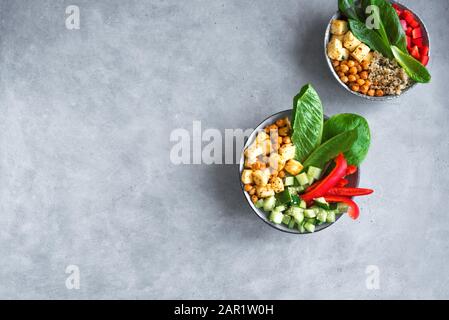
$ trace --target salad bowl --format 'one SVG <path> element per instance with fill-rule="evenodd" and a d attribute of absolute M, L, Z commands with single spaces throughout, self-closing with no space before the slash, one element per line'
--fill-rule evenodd
<path fill-rule="evenodd" d="M 251 199 L 250 195 L 244 190 L 244 184 L 240 180 L 240 185 L 247 202 L 252 210 L 260 219 L 273 228 L 287 233 L 298 234 L 307 234 L 299 232 L 299 230 L 290 228 L 283 224 L 276 224 L 269 220 L 267 213 L 260 208 L 257 208 Z M 255 140 L 259 132 L 263 131 L 264 128 L 280 119 L 288 118 L 291 119 L 292 109 L 279 112 L 272 115 L 267 118 L 260 123 L 246 140 L 243 150 L 246 150 Z M 349 182 L 347 186 L 353 188 L 358 187 L 360 168 L 356 172 L 348 177 Z M 343 214 L 338 215 L 336 215 L 335 222 L 331 223 L 326 223 L 316 226 L 315 233 L 325 229 L 337 221 Z M 244 161 L 245 163 L 245 157 L 243 152 L 242 152 L 239 163 L 239 177 L 242 176 L 242 173 L 245 168 Z M 329 117 L 324 116 L 325 120 Z"/>
<path fill-rule="evenodd" d="M 327 64 L 334 77 L 341 86 L 348 92 L 359 97 L 372 101 L 380 101 L 396 99 L 416 87 L 419 82 L 413 82 L 407 87 L 401 90 L 401 94 L 391 94 L 380 96 L 372 96 L 352 90 L 349 85 L 341 80 L 341 78 L 333 65 L 333 62 L 328 53 L 328 47 L 333 35 L 332 34 L 332 22 L 336 20 L 345 19 L 344 15 L 339 9 L 328 22 L 324 37 L 324 53 Z M 421 18 L 413 11 L 401 3 L 394 1 L 389 1 L 393 6 L 399 10 L 412 12 L 415 23 L 419 24 L 421 40 L 425 45 L 427 60 L 430 56 L 430 43 L 429 34 L 425 25 Z M 401 22 L 406 22 L 399 16 Z M 408 51 L 410 49 L 407 42 Z M 408 38 L 412 38 L 410 35 L 410 37 L 406 36 Z"/>

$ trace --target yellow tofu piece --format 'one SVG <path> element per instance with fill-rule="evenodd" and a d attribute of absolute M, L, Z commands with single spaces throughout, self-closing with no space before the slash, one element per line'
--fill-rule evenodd
<path fill-rule="evenodd" d="M 278 171 L 278 172 L 282 170 L 285 164 L 285 160 L 277 153 L 272 153 L 269 158 L 269 166 L 272 171 Z"/>
<path fill-rule="evenodd" d="M 256 189 L 256 193 L 259 198 L 267 198 L 273 196 L 274 196 L 275 192 L 274 191 L 270 185 L 266 185 L 264 186 L 257 186 Z"/>
<path fill-rule="evenodd" d="M 279 150 L 279 154 L 280 154 L 284 161 L 287 161 L 294 158 L 295 154 L 295 146 L 292 144 L 285 144 L 281 146 Z"/>
<path fill-rule="evenodd" d="M 258 157 L 258 156 L 263 154 L 263 150 L 261 146 L 259 146 L 255 143 L 252 144 L 252 145 L 248 147 L 245 151 L 245 157 L 253 159 Z"/>
<path fill-rule="evenodd" d="M 336 39 L 337 39 L 343 43 L 344 39 L 344 36 L 346 35 L 332 35 L 330 42 L 331 41 L 332 41 Z"/>
<path fill-rule="evenodd" d="M 348 31 L 345 35 L 343 41 L 343 46 L 351 52 L 353 52 L 362 42 L 355 37 L 351 31 Z"/>
<path fill-rule="evenodd" d="M 359 63 L 363 61 L 368 55 L 370 51 L 370 49 L 366 44 L 362 43 L 361 44 L 357 46 L 355 50 L 351 53 L 351 56 L 356 59 Z"/>
<path fill-rule="evenodd" d="M 270 180 L 270 184 L 272 188 L 275 193 L 279 193 L 283 191 L 284 191 L 284 185 L 282 179 L 278 177 L 274 177 Z"/>
<path fill-rule="evenodd" d="M 330 59 L 337 60 L 340 58 L 340 50 L 343 49 L 343 45 L 341 41 L 338 39 L 334 39 L 330 41 L 327 46 L 327 53 Z"/>
<path fill-rule="evenodd" d="M 373 58 L 373 53 L 374 52 L 370 51 L 363 61 L 367 61 L 367 62 L 371 63 L 371 62 Z"/>
<path fill-rule="evenodd" d="M 257 170 L 252 172 L 252 181 L 258 186 L 264 186 L 268 184 L 269 176 L 265 174 L 266 173 L 260 170 Z"/>
<path fill-rule="evenodd" d="M 243 170 L 241 179 L 243 184 L 252 184 L 253 181 L 252 176 L 252 170 Z"/>
<path fill-rule="evenodd" d="M 348 30 L 348 25 L 347 21 L 341 20 L 333 20 L 331 24 L 331 33 L 335 35 L 344 35 Z"/>
<path fill-rule="evenodd" d="M 293 175 L 297 175 L 302 171 L 303 167 L 303 166 L 300 162 L 293 159 L 291 159 L 286 163 L 285 168 L 285 170 L 289 173 Z"/>
<path fill-rule="evenodd" d="M 259 144 L 260 144 L 266 140 L 269 139 L 269 135 L 263 131 L 259 132 L 256 138 L 256 143 Z"/>

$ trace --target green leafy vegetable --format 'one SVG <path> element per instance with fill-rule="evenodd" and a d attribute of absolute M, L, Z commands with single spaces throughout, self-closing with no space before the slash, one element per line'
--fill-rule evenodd
<path fill-rule="evenodd" d="M 323 141 L 326 141 L 344 132 L 352 130 L 357 130 L 357 139 L 353 144 L 349 150 L 345 152 L 345 156 L 348 163 L 357 166 L 359 166 L 366 156 L 370 145 L 370 130 L 366 119 L 358 115 L 345 113 L 347 114 L 339 114 L 331 117 L 325 122 L 323 132 Z"/>
<path fill-rule="evenodd" d="M 378 31 L 382 38 L 391 45 L 394 45 L 400 48 L 401 50 L 406 51 L 406 36 L 401 24 L 398 16 L 396 12 L 390 3 L 384 0 L 369 0 L 363 5 L 366 6 L 368 2 L 370 6 L 371 5 L 379 7 L 379 15 L 374 18 L 378 19 L 380 28 Z"/>
<path fill-rule="evenodd" d="M 360 20 L 359 19 L 356 9 L 354 5 L 354 1 L 352 0 L 339 0 L 338 3 L 339 10 L 346 16 L 349 18 L 356 20 Z"/>
<path fill-rule="evenodd" d="M 301 89 L 299 94 L 295 96 L 292 117 L 292 125 L 293 131 L 292 136 L 292 140 L 296 148 L 296 159 L 301 162 L 302 162 L 320 145 L 322 136 L 323 124 L 323 110 L 321 101 L 317 93 L 311 85 L 307 84 Z"/>
<path fill-rule="evenodd" d="M 407 53 L 404 52 L 395 46 L 392 46 L 391 48 L 395 58 L 401 66 L 406 72 L 410 77 L 412 79 L 417 82 L 423 83 L 427 83 L 431 81 L 431 76 L 427 69 L 417 60 Z"/>
<path fill-rule="evenodd" d="M 393 57 L 389 44 L 384 42 L 384 41 L 374 29 L 368 29 L 365 24 L 357 20 L 349 19 L 350 28 L 353 33 L 355 37 L 367 45 L 372 49 L 381 53 L 385 56 L 390 58 L 394 58 Z"/>
<path fill-rule="evenodd" d="M 326 164 L 328 162 L 342 152 L 347 152 L 351 148 L 353 144 L 357 139 L 358 135 L 357 130 L 350 130 L 337 135 L 325 142 L 312 153 L 303 164 L 305 168 L 312 166 L 323 168 Z"/>

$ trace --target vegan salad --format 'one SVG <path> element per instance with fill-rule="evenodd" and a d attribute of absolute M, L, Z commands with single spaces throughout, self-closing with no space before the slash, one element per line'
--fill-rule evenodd
<path fill-rule="evenodd" d="M 323 109 L 319 96 L 312 86 L 309 84 L 304 86 L 294 100 L 291 118 L 281 118 L 258 133 L 254 141 L 244 152 L 244 168 L 241 177 L 245 192 L 249 194 L 256 207 L 266 212 L 269 220 L 275 224 L 283 224 L 302 233 L 314 232 L 317 225 L 334 223 L 338 215 L 347 212 L 351 218 L 358 219 L 359 209 L 351 197 L 371 194 L 373 191 L 369 189 L 347 187 L 348 181 L 346 177 L 355 173 L 368 152 L 370 141 L 370 130 L 367 122 L 363 117 L 353 114 L 338 114 L 324 121 Z"/>
<path fill-rule="evenodd" d="M 330 29 L 332 35 L 327 47 L 327 55 L 331 59 L 332 65 L 341 81 L 347 85 L 351 90 L 369 96 L 399 95 L 414 83 L 426 83 L 430 81 L 431 77 L 426 67 L 429 60 L 429 45 L 423 36 L 423 28 L 411 11 L 405 9 L 397 4 L 392 4 L 386 0 L 338 0 L 338 6 L 343 18 L 332 20 Z M 378 9 L 372 9 L 374 5 Z"/>

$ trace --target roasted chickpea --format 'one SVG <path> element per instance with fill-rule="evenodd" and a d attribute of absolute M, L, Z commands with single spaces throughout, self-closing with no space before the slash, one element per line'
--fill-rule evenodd
<path fill-rule="evenodd" d="M 355 76 L 356 75 L 352 75 L 352 74 L 348 76 L 348 81 L 351 82 L 355 82 L 357 80 Z"/>
<path fill-rule="evenodd" d="M 359 73 L 360 78 L 366 80 L 368 78 L 368 74 L 367 71 L 363 71 Z"/>
<path fill-rule="evenodd" d="M 279 179 L 280 178 L 284 178 L 285 177 L 285 173 L 282 169 L 278 174 Z"/>
<path fill-rule="evenodd" d="M 384 93 L 381 89 L 377 89 L 375 93 L 376 96 L 380 97 L 384 95 Z"/>
<path fill-rule="evenodd" d="M 251 168 L 253 169 L 251 170 L 260 170 L 261 168 L 261 163 L 258 161 L 254 163 Z"/>
<path fill-rule="evenodd" d="M 337 60 L 333 60 L 332 63 L 333 66 L 336 67 L 340 65 L 340 62 Z"/>
<path fill-rule="evenodd" d="M 347 63 L 347 66 L 350 67 L 350 68 L 355 66 L 355 62 L 353 60 L 349 60 Z"/>
<path fill-rule="evenodd" d="M 253 188 L 251 184 L 245 184 L 244 189 L 247 193 L 248 192 Z"/>
<path fill-rule="evenodd" d="M 355 84 L 354 84 L 350 86 L 351 90 L 357 92 L 358 92 L 360 88 L 359 85 Z"/>
<path fill-rule="evenodd" d="M 357 68 L 353 66 L 354 67 L 350 67 L 349 71 L 349 75 L 350 74 L 354 75 L 357 74 Z"/>
<path fill-rule="evenodd" d="M 251 199 L 253 203 L 256 203 L 258 201 L 258 197 L 256 195 L 252 195 Z"/>
<path fill-rule="evenodd" d="M 361 65 L 357 65 L 356 67 L 358 72 L 360 72 L 358 73 L 362 72 L 362 70 L 363 70 Z"/>
<path fill-rule="evenodd" d="M 340 72 L 337 73 L 339 77 L 340 78 L 346 75 L 345 74 L 345 73 L 340 71 Z"/>
<path fill-rule="evenodd" d="M 280 128 L 278 132 L 279 132 L 279 135 L 283 137 L 288 135 L 289 131 L 289 129 L 286 125 L 285 127 Z M 282 141 L 281 139 L 281 141 L 280 144 Z"/>
<path fill-rule="evenodd" d="M 276 124 L 273 124 L 268 126 L 265 128 L 265 130 L 268 134 L 271 130 L 276 130 L 274 131 L 278 130 L 278 128 Z"/>
<path fill-rule="evenodd" d="M 340 62 L 340 66 L 345 65 L 347 65 L 348 60 L 347 62 L 347 60 L 344 60 Z"/>
<path fill-rule="evenodd" d="M 361 91 L 364 95 L 365 94 L 368 92 L 369 88 L 369 86 L 368 86 L 365 84 L 366 85 L 362 85 L 360 89 L 360 93 Z"/>
<path fill-rule="evenodd" d="M 368 70 L 369 68 L 370 63 L 369 62 L 365 60 L 366 61 L 362 61 L 362 66 L 363 70 Z"/>
<path fill-rule="evenodd" d="M 374 96 L 375 94 L 375 90 L 373 89 L 369 89 L 371 90 L 368 90 L 367 94 L 370 96 Z"/>
<path fill-rule="evenodd" d="M 343 83 L 347 83 L 349 80 L 347 76 L 342 76 L 344 77 L 340 77 L 340 79 Z"/>
<path fill-rule="evenodd" d="M 266 169 L 266 164 L 262 162 L 260 162 L 260 170 L 262 170 Z"/>
<path fill-rule="evenodd" d="M 281 119 L 277 120 L 275 124 L 279 127 L 283 127 L 285 125 L 284 120 L 285 119 Z"/>
<path fill-rule="evenodd" d="M 249 190 L 248 194 L 249 192 L 250 195 L 254 195 L 256 193 L 256 189 L 257 188 L 253 187 Z"/>
<path fill-rule="evenodd" d="M 284 144 L 288 144 L 291 143 L 291 138 L 287 136 L 283 138 L 283 142 Z"/>
<path fill-rule="evenodd" d="M 279 145 L 283 143 L 283 137 L 279 136 L 278 138 L 277 136 L 277 144 L 279 144 Z"/>
<path fill-rule="evenodd" d="M 365 83 L 366 85 L 371 86 L 371 81 L 367 79 L 366 78 Z"/>
<path fill-rule="evenodd" d="M 359 86 L 363 86 L 365 84 L 365 80 L 361 79 L 359 79 L 356 81 Z"/>
<path fill-rule="evenodd" d="M 342 72 L 346 74 L 349 70 L 349 67 L 346 65 L 342 65 L 340 68 L 340 72 Z"/>

